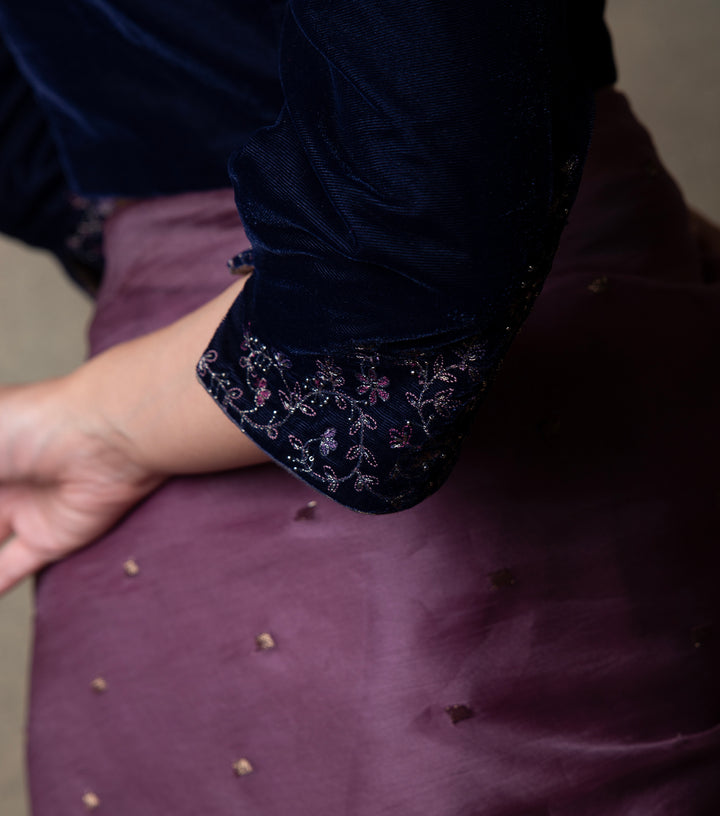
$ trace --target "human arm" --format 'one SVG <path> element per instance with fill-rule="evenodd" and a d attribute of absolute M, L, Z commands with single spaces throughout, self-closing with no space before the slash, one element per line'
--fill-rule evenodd
<path fill-rule="evenodd" d="M 0 389 L 0 540 L 15 535 L 0 551 L 0 593 L 37 570 L 97 538 L 171 475 L 208 472 L 257 464 L 268 459 L 253 442 L 226 419 L 196 381 L 194 367 L 208 340 L 242 287 L 241 280 L 201 308 L 169 326 L 106 351 L 67 376 L 43 382 Z"/>

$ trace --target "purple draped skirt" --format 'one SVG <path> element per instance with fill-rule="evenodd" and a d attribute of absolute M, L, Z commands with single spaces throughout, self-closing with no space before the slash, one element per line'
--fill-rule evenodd
<path fill-rule="evenodd" d="M 29 738 L 30 785 L 35 816 L 75 816 L 88 810 L 111 816 L 611 816 L 716 816 L 720 811 L 719 521 L 720 517 L 720 286 L 703 283 L 703 260 L 689 232 L 685 205 L 623 97 L 609 90 L 599 96 L 598 125 L 579 197 L 551 276 L 481 412 L 458 467 L 444 488 L 413 510 L 382 517 L 362 516 L 335 504 L 273 464 L 211 476 L 172 479 L 97 543 L 44 571 L 38 581 Z M 229 285 L 225 261 L 247 246 L 229 190 L 139 202 L 119 211 L 106 226 L 107 273 L 90 333 L 93 353 L 170 322 Z"/>

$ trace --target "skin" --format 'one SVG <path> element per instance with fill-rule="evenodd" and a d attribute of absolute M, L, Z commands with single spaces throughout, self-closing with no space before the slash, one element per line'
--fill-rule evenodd
<path fill-rule="evenodd" d="M 241 280 L 212 301 L 168 327 L 110 349 L 64 377 L 27 385 L 0 387 L 0 541 L 9 539 L 0 551 L 0 595 L 35 571 L 94 541 L 171 475 L 222 471 L 268 461 L 268 457 L 224 415 L 196 379 L 195 366 L 215 330 L 245 283 Z"/>

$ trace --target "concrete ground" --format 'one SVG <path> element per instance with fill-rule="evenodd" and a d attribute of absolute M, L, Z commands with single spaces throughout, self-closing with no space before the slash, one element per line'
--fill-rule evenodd
<path fill-rule="evenodd" d="M 661 154 L 693 205 L 720 221 L 720 50 L 716 47 L 720 29 L 720 4 L 715 0 L 610 0 L 609 19 L 614 34 L 620 73 L 620 87 L 627 91 L 640 118 L 650 127 Z M 27 381 L 65 372 L 81 360 L 84 350 L 84 329 L 91 311 L 88 300 L 63 279 L 49 257 L 0 238 L 0 383 Z M 0 600 L 0 815 L 24 816 L 28 814 L 22 765 L 23 725 L 28 679 L 28 665 L 31 624 L 31 588 L 28 582 Z"/>

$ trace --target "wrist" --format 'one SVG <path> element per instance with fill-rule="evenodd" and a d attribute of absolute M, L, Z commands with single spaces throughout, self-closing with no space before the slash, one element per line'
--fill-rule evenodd
<path fill-rule="evenodd" d="M 87 362 L 60 380 L 58 384 L 58 398 L 68 415 L 73 426 L 79 429 L 88 440 L 93 440 L 98 448 L 113 458 L 121 469 L 124 477 L 136 483 L 159 483 L 169 475 L 153 464 L 143 449 L 142 438 L 137 434 L 136 417 L 141 408 L 143 389 L 136 389 L 133 378 L 132 356 L 124 343 Z"/>
<path fill-rule="evenodd" d="M 172 475 L 209 472 L 242 467 L 267 461 L 268 457 L 221 411 L 196 378 L 195 367 L 214 331 L 239 291 L 242 284 L 236 284 L 210 303 L 167 327 L 115 347 L 94 358 L 68 377 L 68 386 L 75 404 L 88 411 L 89 420 L 120 447 L 131 462 L 151 477 L 161 478 Z"/>

